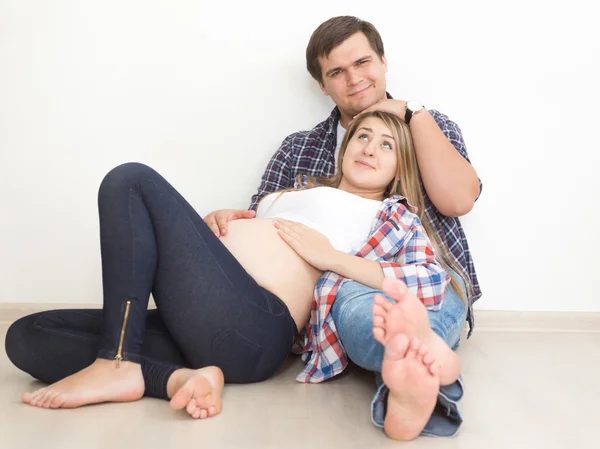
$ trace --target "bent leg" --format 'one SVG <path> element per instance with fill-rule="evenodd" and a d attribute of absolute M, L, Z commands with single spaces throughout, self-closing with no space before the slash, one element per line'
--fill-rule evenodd
<path fill-rule="evenodd" d="M 141 164 L 125 164 L 114 169 L 103 180 L 99 193 L 99 201 L 104 297 L 101 339 L 96 360 L 92 365 L 45 390 L 45 397 L 32 401 L 38 405 L 57 393 L 60 397 L 51 400 L 52 405 L 71 407 L 109 400 L 130 400 L 144 391 L 141 363 L 147 307 L 150 291 L 154 288 L 156 301 L 168 329 L 187 360 L 195 367 L 217 364 L 223 367 L 232 382 L 249 382 L 262 380 L 272 374 L 289 352 L 296 329 L 287 308 L 278 298 L 258 286 L 175 189 L 155 171 Z M 122 394 L 127 388 L 117 388 L 117 393 L 111 394 L 112 383 L 122 384 L 127 371 L 132 373 L 125 384 L 132 385 L 131 378 L 136 377 L 136 394 Z M 112 365 L 105 363 L 114 359 L 117 363 Z"/>
<path fill-rule="evenodd" d="M 345 350 L 352 361 L 363 368 L 375 372 L 378 387 L 378 391 L 372 402 L 372 419 L 375 424 L 382 427 L 386 416 L 389 390 L 380 377 L 385 349 L 373 336 L 373 317 L 372 308 L 374 295 L 382 292 L 352 281 L 343 284 L 338 293 L 332 309 L 332 315 Z M 462 397 L 463 389 L 461 377 L 456 382 L 440 387 L 437 404 L 433 413 L 422 434 L 450 436 L 456 433 L 462 421 L 456 402 Z M 442 310 L 435 312 L 431 311 L 427 314 L 432 328 L 453 350 L 458 347 L 460 336 L 466 317 L 466 307 L 456 292 L 449 288 L 445 296 Z M 392 303 L 396 302 L 390 298 L 386 297 Z"/>
<path fill-rule="evenodd" d="M 193 368 L 217 365 L 222 369 L 228 382 L 255 382 L 269 377 L 281 363 L 291 348 L 295 327 L 287 308 L 279 299 L 258 285 L 180 194 L 154 170 L 139 164 L 126 164 L 115 169 L 107 175 L 100 190 L 101 221 L 103 231 L 103 267 L 105 280 L 105 312 L 110 304 L 118 304 L 119 298 L 137 297 L 141 301 L 132 303 L 124 343 L 123 354 L 126 360 L 138 351 L 142 337 L 139 327 L 143 314 L 141 297 L 146 302 L 150 286 L 160 314 L 173 339 Z M 115 306 L 106 315 L 111 317 L 105 356 L 109 357 L 115 349 L 116 328 L 112 327 L 119 319 L 122 309 Z"/>
<path fill-rule="evenodd" d="M 79 372 L 93 363 L 96 359 L 102 336 L 103 322 L 102 309 L 73 309 L 41 312 L 24 317 L 18 320 L 9 327 L 5 342 L 6 353 L 15 366 L 40 381 L 51 384 Z M 177 368 L 188 366 L 186 361 L 168 332 L 157 311 L 153 310 L 148 312 L 145 331 L 141 362 L 145 385 L 145 395 L 166 398 L 163 388 L 169 375 Z"/>

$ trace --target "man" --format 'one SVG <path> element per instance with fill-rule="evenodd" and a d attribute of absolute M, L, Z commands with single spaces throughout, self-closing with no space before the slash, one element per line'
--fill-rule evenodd
<path fill-rule="evenodd" d="M 463 279 L 468 307 L 459 299 L 460 293 L 448 288 L 441 311 L 429 313 L 427 326 L 452 349 L 457 348 L 465 318 L 473 326 L 472 305 L 481 295 L 468 245 L 458 217 L 470 212 L 481 191 L 481 183 L 469 161 L 461 132 L 457 125 L 439 112 L 426 109 L 416 101 L 394 100 L 386 91 L 387 60 L 380 35 L 371 24 L 353 17 L 334 17 L 319 26 L 312 35 L 306 53 L 308 71 L 326 95 L 330 96 L 336 105 L 330 116 L 311 130 L 295 133 L 287 137 L 269 163 L 248 211 L 215 211 L 204 219 L 218 236 L 227 233 L 227 221 L 253 217 L 258 203 L 266 194 L 293 186 L 296 176 L 300 173 L 319 176 L 332 176 L 336 171 L 338 152 L 348 125 L 357 114 L 378 109 L 394 114 L 409 125 L 414 142 L 422 179 L 427 194 L 425 211 L 452 254 L 460 270 L 458 277 Z M 341 287 L 331 308 L 332 328 L 339 334 L 345 353 L 332 360 L 316 362 L 306 355 L 309 364 L 297 380 L 308 382 L 320 382 L 342 371 L 346 365 L 346 355 L 359 366 L 381 374 L 384 355 L 389 359 L 391 351 L 383 339 L 373 338 L 373 304 L 378 291 L 350 280 Z M 379 389 L 372 404 L 373 423 L 383 427 L 390 438 L 408 440 L 420 435 L 451 436 L 456 434 L 462 422 L 456 403 L 462 396 L 462 380 L 437 387 L 437 403 L 411 405 L 409 414 L 390 412 L 392 398 L 403 397 L 394 390 L 390 392 L 378 374 Z M 402 312 L 394 315 L 396 320 L 410 320 L 412 312 L 406 308 L 405 293 L 401 286 L 388 283 L 384 290 Z M 408 375 L 405 392 L 417 390 L 421 385 L 412 384 Z M 402 346 L 403 357 L 412 354 L 408 342 Z M 410 374 L 412 368 L 406 365 L 403 372 Z"/>

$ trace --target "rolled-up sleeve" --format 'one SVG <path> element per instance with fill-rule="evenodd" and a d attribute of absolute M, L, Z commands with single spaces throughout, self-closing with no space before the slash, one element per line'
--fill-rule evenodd
<path fill-rule="evenodd" d="M 414 219 L 406 231 L 401 226 L 397 233 L 401 234 L 395 244 L 396 250 L 390 259 L 379 261 L 385 277 L 396 278 L 401 280 L 407 285 L 408 289 L 418 297 L 429 310 L 437 310 L 441 307 L 445 290 L 450 280 L 450 276 L 437 261 L 432 245 L 425 233 L 419 219 L 413 215 Z M 406 220 L 406 216 L 402 219 Z"/>

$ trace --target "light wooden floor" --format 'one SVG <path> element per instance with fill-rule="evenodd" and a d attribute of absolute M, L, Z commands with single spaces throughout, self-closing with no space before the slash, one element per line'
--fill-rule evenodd
<path fill-rule="evenodd" d="M 225 387 L 223 412 L 215 418 L 203 421 L 193 421 L 184 414 L 171 411 L 166 402 L 145 398 L 136 403 L 95 405 L 76 410 L 47 410 L 32 408 L 19 402 L 20 393 L 40 385 L 11 365 L 4 352 L 0 352 L 0 449 L 37 448 L 84 449 L 93 448 L 170 448 L 192 449 L 235 448 L 311 448 L 440 448 L 507 449 L 600 448 L 600 379 L 600 318 L 593 314 L 577 314 L 555 322 L 568 323 L 553 331 L 553 317 L 539 325 L 538 315 L 485 312 L 480 320 L 479 327 L 471 339 L 462 343 L 459 353 L 463 361 L 467 391 L 460 405 L 466 421 L 462 431 L 455 439 L 420 438 L 409 444 L 393 442 L 370 423 L 369 406 L 374 387 L 370 374 L 354 368 L 338 379 L 319 385 L 300 385 L 293 380 L 302 365 L 299 359 L 290 359 L 273 379 L 260 384 Z M 0 336 L 2 340 L 10 322 L 32 308 L 17 310 L 0 308 Z"/>

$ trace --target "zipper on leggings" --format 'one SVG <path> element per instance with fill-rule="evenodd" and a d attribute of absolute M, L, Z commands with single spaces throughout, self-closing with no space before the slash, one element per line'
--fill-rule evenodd
<path fill-rule="evenodd" d="M 117 368 L 121 367 L 119 362 L 123 360 L 122 353 L 124 338 L 127 325 L 129 312 L 131 303 L 131 300 L 127 300 L 125 310 L 123 322 L 120 335 L 120 339 L 117 353 L 115 359 L 117 364 Z"/>

